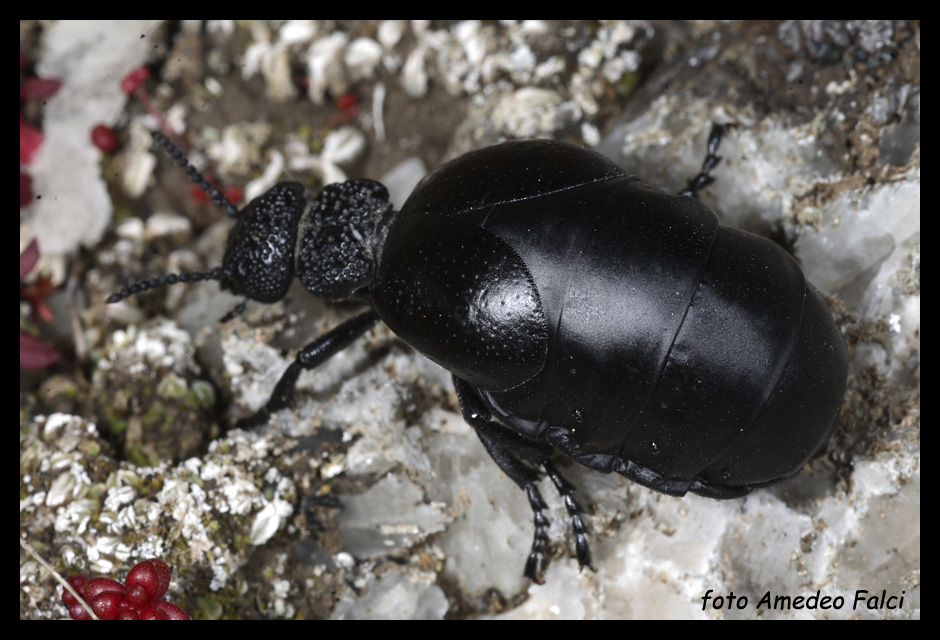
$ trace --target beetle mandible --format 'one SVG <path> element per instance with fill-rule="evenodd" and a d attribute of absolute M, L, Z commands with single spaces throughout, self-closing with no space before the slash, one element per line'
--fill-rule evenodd
<path fill-rule="evenodd" d="M 827 307 L 790 255 L 768 239 L 719 225 L 716 215 L 693 196 L 711 181 L 724 126 L 713 127 L 702 171 L 676 196 L 651 188 L 595 151 L 552 140 L 514 141 L 467 153 L 422 179 L 399 212 L 392 209 L 385 186 L 366 179 L 325 186 L 305 215 L 305 188 L 297 182 L 280 183 L 239 211 L 193 169 L 176 146 L 159 132 L 153 137 L 236 222 L 221 265 L 208 271 L 166 275 L 137 283 L 109 297 L 108 303 L 166 284 L 211 279 L 242 298 L 270 303 L 284 298 L 295 274 L 313 295 L 328 300 L 356 299 L 371 307 L 305 346 L 277 383 L 268 403 L 236 426 L 256 427 L 291 402 L 299 372 L 319 365 L 383 320 L 400 339 L 451 372 L 462 412 L 495 462 L 527 494 L 536 525 L 524 574 L 537 582 L 547 534 L 543 500 L 535 483 L 544 470 L 561 494 L 572 522 L 579 565 L 593 568 L 581 510 L 568 483 L 549 460 L 556 451 L 591 469 L 618 473 L 644 486 L 676 497 L 690 492 L 713 498 L 734 498 L 795 474 L 828 437 L 838 414 L 847 374 L 847 349 Z M 223 321 L 243 311 L 243 301 Z"/>

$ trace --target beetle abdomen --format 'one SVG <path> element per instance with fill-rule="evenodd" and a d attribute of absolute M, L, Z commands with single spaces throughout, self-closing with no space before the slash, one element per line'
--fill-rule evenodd
<path fill-rule="evenodd" d="M 840 406 L 845 383 L 847 355 L 844 344 L 825 305 L 794 262 L 783 250 L 769 240 L 740 231 L 723 227 L 717 232 L 708 264 L 672 346 L 660 378 L 638 420 L 624 432 L 628 434 L 619 449 L 621 458 L 658 471 L 665 478 L 683 481 L 696 479 L 710 484 L 740 486 L 764 484 L 794 474 L 827 438 Z"/>
<path fill-rule="evenodd" d="M 828 310 L 792 258 L 771 240 L 718 225 L 714 214 L 693 198 L 666 194 L 623 176 L 539 198 L 503 204 L 485 212 L 484 228 L 508 241 L 531 270 L 544 308 L 550 338 L 545 370 L 521 386 L 501 392 L 478 391 L 500 419 L 530 437 L 544 437 L 578 462 L 605 471 L 629 469 L 633 479 L 670 493 L 725 493 L 713 487 L 746 487 L 770 482 L 794 474 L 827 437 L 839 408 L 846 375 L 846 349 Z M 553 222 L 548 233 L 527 234 L 540 217 Z"/>

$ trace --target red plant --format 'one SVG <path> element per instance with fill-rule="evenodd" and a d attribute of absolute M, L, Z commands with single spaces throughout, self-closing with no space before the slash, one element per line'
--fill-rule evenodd
<path fill-rule="evenodd" d="M 139 562 L 128 574 L 124 585 L 113 579 L 101 577 L 90 578 L 82 574 L 71 576 L 67 580 L 91 607 L 97 617 L 103 620 L 187 620 L 191 617 L 178 606 L 162 600 L 170 584 L 171 571 L 167 563 L 157 557 Z M 76 598 L 67 590 L 63 590 L 62 600 L 69 608 L 70 617 L 75 620 L 88 620 L 92 617 Z"/>
<path fill-rule="evenodd" d="M 34 158 L 44 139 L 42 131 L 26 122 L 21 115 L 20 120 L 20 161 L 25 164 L 29 164 Z"/>
<path fill-rule="evenodd" d="M 20 204 L 21 208 L 30 204 L 35 196 L 32 186 L 32 179 L 30 175 L 21 170 L 20 175 Z"/>
<path fill-rule="evenodd" d="M 113 128 L 103 124 L 98 124 L 92 130 L 91 135 L 91 139 L 94 145 L 102 151 L 106 153 L 113 153 L 118 147 L 118 140 L 117 135 Z"/>
<path fill-rule="evenodd" d="M 21 85 L 21 91 L 20 98 L 30 100 L 45 100 L 55 94 L 61 86 L 61 81 L 57 79 L 33 77 L 25 80 Z"/>
<path fill-rule="evenodd" d="M 344 122 L 348 122 L 358 114 L 359 110 L 358 99 L 356 95 L 351 93 L 345 93 L 334 100 L 334 105 L 340 112 Z"/>
<path fill-rule="evenodd" d="M 177 133 L 165 119 L 160 112 L 153 107 L 143 82 L 150 77 L 150 70 L 146 65 L 135 68 L 121 80 L 121 90 L 128 95 L 132 94 L 140 100 L 147 112 L 157 120 L 161 129 L 169 136 L 177 141 L 185 151 L 191 147 L 185 137 Z"/>
<path fill-rule="evenodd" d="M 33 239 L 20 256 L 20 285 L 21 289 L 20 298 L 30 303 L 34 321 L 37 316 L 48 322 L 52 319 L 52 312 L 43 300 L 56 289 L 47 277 L 41 276 L 29 285 L 24 285 L 23 281 L 27 274 L 32 271 L 39 259 L 39 249 L 37 240 Z M 42 370 L 59 361 L 62 357 L 60 353 L 29 332 L 20 329 L 20 364 L 22 368 L 29 370 Z"/>
<path fill-rule="evenodd" d="M 20 101 L 44 101 L 56 93 L 62 85 L 60 80 L 49 78 L 30 77 L 22 81 L 20 87 Z M 20 117 L 20 161 L 25 164 L 31 163 L 43 141 L 43 135 L 41 130 L 24 119 L 21 110 Z M 21 54 L 21 67 L 24 63 L 24 59 Z"/>
<path fill-rule="evenodd" d="M 48 78 L 31 77 L 21 81 L 20 88 L 21 109 L 20 114 L 20 164 L 29 164 L 35 157 L 44 140 L 44 136 L 41 130 L 24 119 L 22 108 L 25 101 L 44 101 L 56 93 L 62 85 L 60 80 Z M 27 206 L 33 202 L 34 196 L 31 176 L 21 168 L 20 175 L 20 208 Z M 52 350 L 29 334 L 24 335 L 21 330 L 21 365 L 23 361 L 24 348 L 29 352 Z M 23 67 L 27 62 L 26 58 L 20 53 L 20 66 Z M 35 357 L 26 359 L 43 359 L 37 352 Z M 22 270 L 23 260 L 21 255 L 21 283 L 23 274 Z"/>

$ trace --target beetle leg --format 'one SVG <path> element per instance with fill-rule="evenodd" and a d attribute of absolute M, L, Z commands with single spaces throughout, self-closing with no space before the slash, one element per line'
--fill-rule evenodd
<path fill-rule="evenodd" d="M 587 539 L 587 529 L 580 515 L 583 511 L 572 495 L 575 489 L 555 468 L 548 459 L 554 450 L 550 445 L 523 437 L 491 420 L 491 413 L 472 392 L 467 382 L 453 376 L 458 398 L 464 419 L 474 429 L 487 451 L 503 472 L 525 491 L 534 515 L 535 528 L 531 550 L 525 566 L 524 575 L 540 585 L 544 582 L 538 575 L 539 563 L 548 539 L 547 532 L 548 521 L 541 510 L 547 507 L 536 485 L 540 474 L 522 461 L 518 457 L 544 468 L 562 497 L 571 519 L 576 539 L 576 549 L 580 567 L 588 566 L 594 571 Z"/>
<path fill-rule="evenodd" d="M 247 305 L 247 298 L 237 305 L 232 310 L 227 313 L 220 319 L 220 323 L 225 323 L 233 319 L 242 313 L 243 313 Z"/>
<path fill-rule="evenodd" d="M 266 423 L 272 413 L 287 407 L 292 399 L 299 375 L 303 370 L 315 368 L 346 347 L 372 327 L 378 319 L 377 313 L 372 309 L 348 320 L 304 347 L 298 354 L 294 362 L 290 364 L 276 384 L 273 392 L 267 403 L 252 415 L 237 422 L 234 427 L 244 429 L 256 427 Z"/>
<path fill-rule="evenodd" d="M 547 533 L 548 520 L 542 512 L 546 505 L 536 485 L 538 473 L 520 461 L 511 453 L 505 441 L 505 431 L 489 420 L 490 415 L 486 408 L 472 394 L 467 383 L 455 377 L 455 384 L 463 415 L 468 424 L 474 429 L 490 456 L 503 471 L 521 488 L 525 491 L 534 515 L 534 531 L 533 542 L 525 566 L 524 575 L 538 584 L 545 582 L 538 575 L 540 561 L 548 538 Z"/>
<path fill-rule="evenodd" d="M 542 464 L 563 500 L 572 523 L 572 528 L 575 535 L 576 551 L 579 563 L 579 569 L 583 570 L 585 566 L 596 572 L 593 565 L 588 540 L 588 532 L 581 516 L 583 509 L 572 495 L 576 488 L 560 474 L 550 461 L 545 460 Z"/>
<path fill-rule="evenodd" d="M 698 191 L 714 182 L 716 179 L 709 175 L 710 171 L 716 167 L 723 158 L 716 154 L 724 132 L 729 128 L 733 127 L 733 124 L 714 124 L 709 136 L 707 147 L 707 154 L 700 173 L 690 180 L 687 188 L 679 192 L 679 195 L 686 195 L 695 197 Z"/>

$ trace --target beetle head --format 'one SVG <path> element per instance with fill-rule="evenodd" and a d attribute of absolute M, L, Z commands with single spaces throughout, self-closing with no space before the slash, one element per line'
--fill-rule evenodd
<path fill-rule="evenodd" d="M 236 224 L 229 236 L 222 267 L 221 287 L 237 295 L 264 303 L 272 303 L 285 298 L 294 276 L 294 254 L 297 236 L 297 230 L 305 205 L 305 189 L 301 184 L 294 182 L 284 182 L 276 185 L 262 195 L 256 198 L 241 211 Z"/>
<path fill-rule="evenodd" d="M 139 281 L 110 296 L 106 302 L 114 303 L 142 292 L 182 282 L 218 280 L 221 287 L 239 296 L 264 303 L 272 303 L 285 297 L 296 271 L 305 287 L 316 296 L 330 300 L 346 299 L 369 284 L 373 278 L 375 231 L 377 222 L 391 210 L 388 192 L 380 183 L 368 180 L 356 180 L 327 186 L 314 201 L 308 216 L 304 217 L 305 189 L 301 184 L 294 182 L 279 183 L 240 210 L 230 202 L 188 163 L 179 147 L 158 131 L 153 137 L 188 174 L 192 180 L 232 217 L 238 219 L 229 237 L 222 265 L 203 272 L 194 271 L 170 274 Z M 224 323 L 246 308 L 244 302 L 221 319 Z"/>

